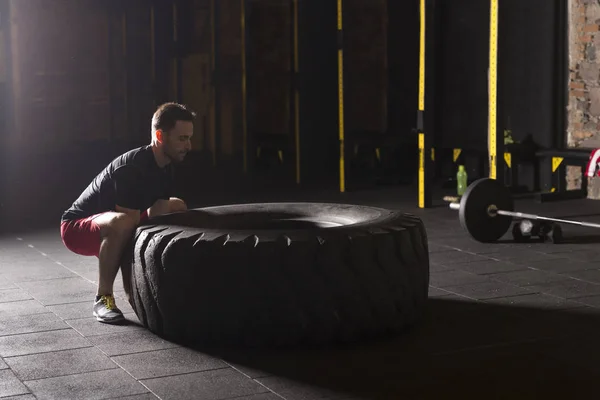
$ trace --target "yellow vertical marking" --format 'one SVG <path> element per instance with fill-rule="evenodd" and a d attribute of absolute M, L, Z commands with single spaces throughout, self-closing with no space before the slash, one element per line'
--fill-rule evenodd
<path fill-rule="evenodd" d="M 419 133 L 418 145 L 419 149 L 419 168 L 418 172 L 419 178 L 419 207 L 424 209 L 425 205 L 425 192 L 424 188 L 425 172 L 425 136 L 423 133 Z"/>
<path fill-rule="evenodd" d="M 419 45 L 420 49 L 419 60 L 419 84 L 418 107 L 419 111 L 423 112 L 425 109 L 425 64 L 426 60 L 425 55 L 426 49 L 425 45 L 426 33 L 426 21 L 425 17 L 426 7 L 426 0 L 420 0 L 420 36 Z M 419 132 L 419 159 L 418 182 L 418 206 L 425 209 L 425 137 L 423 132 Z M 432 159 L 434 153 L 432 148 Z"/>
<path fill-rule="evenodd" d="M 338 86 L 339 120 L 339 131 L 340 153 L 340 191 L 345 192 L 345 153 L 344 132 L 344 93 L 343 62 L 343 50 L 341 47 L 338 51 Z M 342 0 L 337 0 L 337 28 L 339 33 L 341 33 L 343 29 L 342 18 Z"/>
<path fill-rule="evenodd" d="M 419 74 L 419 104 L 418 106 L 420 111 L 424 111 L 425 107 L 425 4 L 426 0 L 420 0 L 420 41 Z"/>
<path fill-rule="evenodd" d="M 490 166 L 490 179 L 496 179 L 497 175 L 497 65 L 498 25 L 498 0 L 490 0 L 490 21 L 489 44 L 489 79 L 488 122 L 489 120 L 488 133 L 489 158 Z"/>

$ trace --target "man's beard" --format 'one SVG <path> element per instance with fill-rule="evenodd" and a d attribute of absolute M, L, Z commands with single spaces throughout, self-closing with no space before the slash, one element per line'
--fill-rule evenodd
<path fill-rule="evenodd" d="M 180 163 L 184 160 L 187 153 L 188 152 L 177 153 L 179 152 L 174 152 L 170 150 L 165 148 L 162 153 L 173 163 Z"/>

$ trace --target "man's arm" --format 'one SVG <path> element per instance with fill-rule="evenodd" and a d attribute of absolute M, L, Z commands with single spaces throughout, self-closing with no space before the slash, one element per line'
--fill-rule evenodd
<path fill-rule="evenodd" d="M 148 217 L 150 218 L 169 213 L 170 209 L 169 200 L 163 199 L 159 199 L 149 208 L 148 213 Z"/>
<path fill-rule="evenodd" d="M 116 200 L 115 211 L 127 214 L 130 217 L 135 221 L 136 227 L 140 222 L 140 210 L 136 207 L 139 203 L 139 185 L 140 175 L 138 170 L 133 167 L 121 167 L 115 174 L 115 184 Z"/>

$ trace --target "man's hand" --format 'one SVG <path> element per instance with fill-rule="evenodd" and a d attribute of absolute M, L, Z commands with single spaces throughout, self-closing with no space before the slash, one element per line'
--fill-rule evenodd
<path fill-rule="evenodd" d="M 184 201 L 178 198 L 173 197 L 168 200 L 161 199 L 156 201 L 153 206 L 149 209 L 148 216 L 150 218 L 170 213 L 181 212 L 187 211 L 187 206 Z"/>
<path fill-rule="evenodd" d="M 188 210 L 186 203 L 181 199 L 173 197 L 174 198 L 170 198 L 169 202 L 169 206 L 170 212 L 184 212 Z"/>

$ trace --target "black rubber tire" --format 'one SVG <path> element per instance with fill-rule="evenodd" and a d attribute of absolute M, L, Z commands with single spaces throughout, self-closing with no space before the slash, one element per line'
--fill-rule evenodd
<path fill-rule="evenodd" d="M 222 206 L 191 210 L 149 220 L 138 228 L 122 264 L 131 270 L 132 305 L 141 322 L 151 331 L 164 338 L 186 344 L 236 345 L 257 347 L 352 342 L 365 338 L 401 332 L 415 324 L 422 315 L 428 295 L 429 277 L 429 260 L 427 234 L 423 222 L 414 215 L 363 206 L 316 203 L 275 203 Z M 340 226 L 324 226 L 329 222 Z"/>

